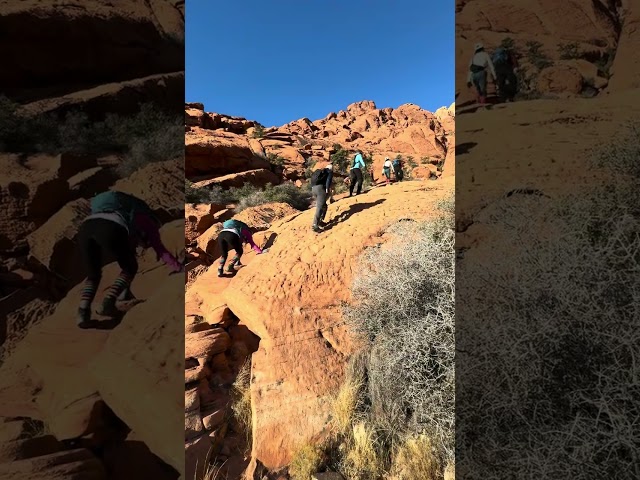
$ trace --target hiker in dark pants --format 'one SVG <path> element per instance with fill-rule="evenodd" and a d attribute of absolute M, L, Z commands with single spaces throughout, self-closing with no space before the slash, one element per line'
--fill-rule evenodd
<path fill-rule="evenodd" d="M 518 65 L 517 60 L 512 51 L 506 48 L 500 47 L 493 52 L 492 60 L 496 74 L 496 79 L 498 90 L 498 94 L 501 102 L 506 102 L 513 101 L 518 91 L 518 79 L 516 75 Z"/>
<path fill-rule="evenodd" d="M 487 68 L 489 71 L 494 82 L 496 79 L 496 73 L 491 58 L 485 50 L 483 44 L 479 43 L 475 45 L 474 54 L 470 62 L 467 86 L 471 88 L 472 84 L 476 89 L 477 93 L 477 101 L 482 105 L 486 104 L 487 90 Z"/>
<path fill-rule="evenodd" d="M 183 267 L 177 260 L 163 245 L 159 233 L 159 223 L 154 217 L 151 209 L 140 199 L 123 193 L 110 191 L 97 196 L 91 201 L 92 213 L 80 226 L 77 237 L 79 246 L 88 274 L 82 290 L 77 321 L 78 326 L 82 328 L 86 327 L 91 318 L 91 305 L 94 299 L 102 277 L 103 258 L 107 255 L 114 256 L 121 270 L 119 276 L 107 291 L 101 306 L 96 310 L 99 315 L 111 316 L 118 313 L 115 305 L 117 299 L 131 299 L 130 286 L 139 269 L 135 251 L 138 245 L 144 248 L 152 247 L 159 258 L 175 272 L 182 271 Z"/>
<path fill-rule="evenodd" d="M 402 163 L 399 157 L 395 158 L 392 163 L 396 180 L 397 181 L 402 181 L 403 179 L 403 172 Z"/>
<path fill-rule="evenodd" d="M 362 153 L 358 150 L 354 158 L 350 172 L 350 190 L 349 197 L 353 196 L 353 192 L 357 182 L 356 196 L 361 193 L 363 182 L 363 172 L 365 168 L 365 163 L 362 157 Z"/>
<path fill-rule="evenodd" d="M 223 230 L 219 233 L 218 241 L 221 251 L 221 257 L 219 263 L 218 276 L 222 278 L 224 271 L 224 267 L 230 250 L 235 250 L 235 255 L 227 268 L 227 272 L 232 273 L 237 265 L 241 265 L 240 261 L 243 254 L 243 243 L 248 243 L 257 254 L 262 254 L 262 249 L 256 245 L 253 239 L 251 229 L 244 223 L 238 220 L 232 219 L 223 222 Z"/>
<path fill-rule="evenodd" d="M 333 167 L 331 163 L 324 168 L 316 170 L 311 177 L 311 183 L 312 193 L 316 201 L 316 210 L 312 227 L 314 232 L 319 233 L 320 231 L 320 227 L 323 226 L 325 217 L 327 212 L 327 198 L 331 190 L 333 175 L 332 171 Z"/>

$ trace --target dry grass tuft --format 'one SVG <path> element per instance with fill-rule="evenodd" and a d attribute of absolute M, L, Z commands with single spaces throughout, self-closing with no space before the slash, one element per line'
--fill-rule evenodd
<path fill-rule="evenodd" d="M 378 452 L 379 448 L 375 433 L 371 427 L 365 422 L 358 422 L 353 428 L 352 434 L 346 444 L 346 451 L 344 455 L 343 466 L 343 474 L 350 480 L 377 480 L 384 471 L 384 467 L 383 462 Z"/>
<path fill-rule="evenodd" d="M 293 480 L 311 480 L 312 475 L 318 472 L 322 462 L 322 451 L 316 446 L 306 444 L 296 451 L 289 467 L 289 474 Z"/>
<path fill-rule="evenodd" d="M 252 435 L 252 410 L 250 382 L 251 378 L 251 360 L 249 357 L 240 370 L 232 387 L 232 396 L 233 398 L 232 409 L 234 416 L 245 435 L 247 445 L 251 445 Z"/>
<path fill-rule="evenodd" d="M 429 438 L 424 435 L 409 438 L 395 450 L 391 472 L 393 480 L 413 480 L 417 479 L 426 480 L 443 480 L 443 471 L 437 452 Z"/>

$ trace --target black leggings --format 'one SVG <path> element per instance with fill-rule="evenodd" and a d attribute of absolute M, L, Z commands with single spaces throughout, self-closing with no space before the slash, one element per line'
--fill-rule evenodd
<path fill-rule="evenodd" d="M 128 231 L 122 226 L 108 219 L 97 218 L 85 221 L 80 227 L 78 233 L 78 242 L 85 265 L 88 271 L 87 278 L 99 284 L 102 274 L 103 254 L 110 254 L 114 256 L 123 273 L 132 279 L 136 274 L 138 269 L 135 247 L 130 243 Z"/>
<path fill-rule="evenodd" d="M 357 182 L 357 194 L 361 193 L 363 182 L 363 177 L 362 172 L 360 168 L 353 168 L 350 172 L 350 195 L 352 195 Z"/>
<path fill-rule="evenodd" d="M 221 251 L 221 255 L 220 264 L 223 266 L 226 261 L 228 254 L 230 250 L 235 250 L 236 254 L 234 258 L 233 262 L 239 261 L 243 253 L 243 246 L 239 236 L 231 231 L 222 231 L 218 237 L 218 243 L 220 247 Z"/>

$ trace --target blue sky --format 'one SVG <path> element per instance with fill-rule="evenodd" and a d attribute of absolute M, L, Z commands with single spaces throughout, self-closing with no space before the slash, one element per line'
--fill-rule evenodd
<path fill-rule="evenodd" d="M 265 126 L 277 126 L 304 117 L 316 120 L 359 100 L 374 100 L 379 109 L 413 102 L 430 111 L 454 102 L 455 9 L 454 0 L 425 1 L 421 0 L 256 0 L 218 2 L 200 0 L 186 3 L 186 101 L 204 103 L 205 110 L 244 117 L 261 122 Z"/>

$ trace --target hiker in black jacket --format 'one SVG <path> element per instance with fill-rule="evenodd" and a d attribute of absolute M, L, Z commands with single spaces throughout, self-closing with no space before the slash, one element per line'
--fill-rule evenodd
<path fill-rule="evenodd" d="M 331 163 L 325 167 L 314 172 L 310 180 L 311 184 L 312 193 L 316 201 L 316 210 L 312 227 L 314 232 L 319 233 L 320 229 L 319 227 L 323 225 L 325 216 L 327 212 L 327 198 L 331 190 L 333 175 L 333 167 Z"/>

